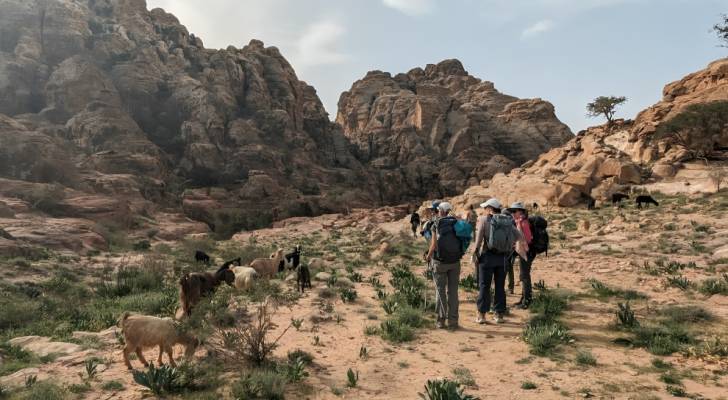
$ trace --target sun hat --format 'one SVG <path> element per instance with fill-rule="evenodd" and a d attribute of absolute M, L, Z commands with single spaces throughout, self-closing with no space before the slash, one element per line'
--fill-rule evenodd
<path fill-rule="evenodd" d="M 496 209 L 501 209 L 502 207 L 500 201 L 495 198 L 492 198 L 481 204 L 480 205 L 481 208 L 485 208 L 490 207 Z"/>
<path fill-rule="evenodd" d="M 441 211 L 448 211 L 452 210 L 452 205 L 448 202 L 443 202 L 438 205 L 438 209 Z"/>
<path fill-rule="evenodd" d="M 526 208 L 525 205 L 521 202 L 513 202 L 509 208 L 508 206 L 508 210 L 512 211 L 519 210 L 524 210 L 525 212 Z"/>
<path fill-rule="evenodd" d="M 442 201 L 440 200 L 433 200 L 431 204 L 431 205 L 430 209 L 435 210 L 439 209 L 438 208 L 438 207 Z"/>

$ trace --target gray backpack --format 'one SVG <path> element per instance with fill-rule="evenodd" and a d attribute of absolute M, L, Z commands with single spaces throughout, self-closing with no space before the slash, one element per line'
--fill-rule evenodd
<path fill-rule="evenodd" d="M 489 235 L 487 243 L 488 250 L 500 254 L 508 254 L 512 252 L 516 241 L 514 220 L 511 216 L 502 214 L 497 214 L 490 217 L 490 226 Z"/>

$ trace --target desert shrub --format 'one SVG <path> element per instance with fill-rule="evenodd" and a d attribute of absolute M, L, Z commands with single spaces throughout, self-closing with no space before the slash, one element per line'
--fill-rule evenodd
<path fill-rule="evenodd" d="M 165 274 L 163 269 L 157 264 L 150 264 L 150 268 L 142 268 L 136 267 L 120 266 L 113 275 L 111 281 L 104 281 L 98 282 L 95 286 L 95 291 L 98 296 L 107 298 L 120 297 L 136 293 L 159 290 L 164 285 L 165 279 Z"/>
<path fill-rule="evenodd" d="M 357 386 L 359 379 L 359 375 L 358 371 L 356 372 L 350 368 L 347 371 L 347 387 L 353 388 Z"/>
<path fill-rule="evenodd" d="M 140 370 L 142 371 L 136 370 L 132 372 L 133 378 L 136 383 L 147 388 L 153 393 L 158 396 L 164 393 L 171 393 L 179 389 L 178 381 L 180 374 L 177 368 L 172 367 L 168 365 L 162 365 L 159 367 L 155 367 L 153 363 L 150 363 L 146 371 Z"/>
<path fill-rule="evenodd" d="M 105 391 L 120 391 L 124 389 L 124 385 L 120 382 L 116 380 L 111 380 L 113 381 L 108 381 L 104 383 L 101 385 L 101 389 Z"/>
<path fill-rule="evenodd" d="M 546 290 L 544 291 L 539 291 L 537 295 L 534 298 L 529 308 L 531 312 L 545 316 L 549 318 L 555 318 L 562 314 L 562 312 L 567 308 L 567 300 L 565 295 L 554 291 Z"/>
<path fill-rule="evenodd" d="M 666 385 L 666 391 L 670 394 L 675 397 L 688 397 L 688 394 L 682 387 L 670 385 Z"/>
<path fill-rule="evenodd" d="M 357 298 L 357 294 L 356 290 L 349 288 L 344 288 L 340 289 L 340 296 L 343 302 L 348 303 L 354 302 Z"/>
<path fill-rule="evenodd" d="M 538 386 L 534 383 L 530 381 L 525 381 L 521 383 L 521 389 L 528 390 L 533 390 L 537 388 Z"/>
<path fill-rule="evenodd" d="M 44 382 L 38 382 L 25 388 L 14 394 L 14 399 L 21 400 L 63 400 L 68 399 L 67 391 L 57 384 L 46 381 Z"/>
<path fill-rule="evenodd" d="M 626 290 L 619 288 L 614 288 L 607 285 L 602 282 L 592 278 L 589 282 L 592 289 L 591 289 L 595 296 L 602 298 L 615 297 L 619 297 L 623 298 L 627 300 L 646 299 L 647 296 L 639 292 L 632 290 Z"/>
<path fill-rule="evenodd" d="M 724 273 L 720 279 L 716 278 L 711 278 L 704 280 L 699 284 L 698 288 L 699 292 L 707 296 L 718 295 L 723 295 L 728 296 L 728 274 Z"/>
<path fill-rule="evenodd" d="M 306 365 L 308 365 L 312 364 L 314 357 L 310 353 L 300 349 L 298 349 L 291 352 L 288 352 L 287 357 L 288 361 L 294 361 L 299 359 L 303 361 Z"/>
<path fill-rule="evenodd" d="M 668 276 L 666 279 L 666 286 L 670 287 L 674 287 L 684 291 L 690 289 L 694 284 L 688 279 L 681 275 L 679 276 Z"/>
<path fill-rule="evenodd" d="M 261 365 L 267 360 L 269 356 L 278 346 L 278 342 L 282 335 L 275 339 L 270 338 L 270 332 L 276 327 L 272 320 L 272 313 L 268 302 L 263 302 L 258 306 L 252 321 L 248 324 L 235 326 L 231 329 L 221 331 L 224 347 L 233 354 L 234 360 L 247 360 L 257 365 Z"/>
<path fill-rule="evenodd" d="M 596 358 L 593 355 L 590 351 L 586 350 L 578 350 L 574 361 L 579 365 L 586 366 L 596 366 L 597 362 Z"/>
<path fill-rule="evenodd" d="M 422 311 L 418 309 L 408 306 L 403 306 L 398 308 L 394 314 L 394 318 L 397 322 L 402 324 L 407 325 L 413 328 L 419 328 L 424 325 L 425 321 Z"/>
<path fill-rule="evenodd" d="M 391 342 L 398 343 L 410 341 L 414 339 L 414 331 L 412 327 L 397 320 L 393 320 L 389 319 L 381 323 L 379 332 L 384 339 Z"/>
<path fill-rule="evenodd" d="M 306 365 L 308 364 L 305 359 L 301 357 L 294 360 L 289 359 L 287 363 L 283 364 L 280 368 L 280 372 L 286 377 L 289 382 L 300 382 L 310 375 L 305 369 Z"/>
<path fill-rule="evenodd" d="M 459 284 L 460 287 L 469 292 L 479 290 L 478 283 L 473 273 L 469 274 L 465 277 L 460 279 Z"/>
<path fill-rule="evenodd" d="M 428 380 L 425 385 L 424 393 L 418 393 L 421 399 L 426 400 L 478 400 L 478 398 L 464 393 L 464 389 L 460 387 L 458 382 L 447 379 L 438 379 L 434 380 Z"/>
<path fill-rule="evenodd" d="M 641 326 L 635 330 L 636 337 L 634 343 L 636 346 L 644 347 L 653 354 L 658 355 L 669 355 L 682 349 L 686 345 L 695 342 L 693 337 L 682 325 L 672 324 L 671 325 Z"/>
<path fill-rule="evenodd" d="M 232 394 L 234 399 L 239 400 L 257 399 L 276 400 L 282 400 L 285 398 L 284 394 L 286 382 L 286 378 L 275 371 L 264 369 L 254 369 L 244 375 L 232 385 Z"/>
<path fill-rule="evenodd" d="M 567 328 L 557 321 L 545 321 L 537 319 L 532 319 L 527 325 L 524 330 L 523 337 L 524 341 L 529 344 L 530 352 L 535 355 L 542 356 L 546 356 L 552 353 L 559 344 L 566 343 L 570 338 Z"/>
<path fill-rule="evenodd" d="M 712 313 L 703 307 L 692 305 L 685 306 L 668 306 L 661 309 L 657 312 L 660 316 L 673 323 L 681 324 L 686 323 L 695 323 L 712 321 L 716 318 Z"/>
<path fill-rule="evenodd" d="M 634 312 L 631 308 L 629 301 L 625 303 L 618 303 L 618 309 L 615 315 L 618 327 L 629 329 L 639 326 L 637 319 Z"/>
<path fill-rule="evenodd" d="M 455 367 L 452 372 L 454 376 L 454 380 L 461 385 L 468 387 L 475 387 L 477 386 L 474 378 L 471 372 L 468 368 L 460 367 Z"/>
<path fill-rule="evenodd" d="M 688 354 L 702 358 L 707 357 L 728 358 L 728 340 L 717 336 L 713 336 L 704 340 L 696 346 L 693 346 L 688 349 Z"/>
<path fill-rule="evenodd" d="M 41 362 L 38 358 L 31 353 L 18 346 L 14 346 L 7 343 L 0 343 L 0 359 L 3 361 L 0 364 L 0 376 L 8 375 L 24 368 L 26 368 Z"/>

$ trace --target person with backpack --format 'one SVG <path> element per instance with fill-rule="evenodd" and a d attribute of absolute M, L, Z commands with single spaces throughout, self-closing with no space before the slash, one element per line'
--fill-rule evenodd
<path fill-rule="evenodd" d="M 417 210 L 416 206 L 410 217 L 410 223 L 412 232 L 415 239 L 417 238 L 417 231 L 421 222 L 420 220 L 420 216 L 417 211 Z"/>
<path fill-rule="evenodd" d="M 519 278 L 522 288 L 522 294 L 520 300 L 514 305 L 524 310 L 528 308 L 532 300 L 532 288 L 530 270 L 531 272 L 531 266 L 536 255 L 529 247 L 532 241 L 533 237 L 530 226 L 527 210 L 522 202 L 514 202 L 508 209 L 513 216 L 517 228 L 521 233 L 523 237 L 523 241 L 517 243 L 517 246 L 523 246 L 521 253 L 525 253 L 526 258 L 514 253 L 512 260 L 519 259 Z"/>
<path fill-rule="evenodd" d="M 477 263 L 479 290 L 477 301 L 477 313 L 476 322 L 483 325 L 486 321 L 485 314 L 490 310 L 491 302 L 491 286 L 495 285 L 494 309 L 495 313 L 494 318 L 495 323 L 502 323 L 506 310 L 506 300 L 505 287 L 506 271 L 516 243 L 522 239 L 522 235 L 516 228 L 513 218 L 509 215 L 501 213 L 501 204 L 495 197 L 479 205 L 485 210 L 485 214 L 478 219 L 477 230 L 475 242 L 475 252 Z"/>
<path fill-rule="evenodd" d="M 478 216 L 474 209 L 474 205 L 470 205 L 466 218 L 468 223 L 472 226 L 471 227 L 473 234 L 475 234 Z"/>
<path fill-rule="evenodd" d="M 439 210 L 438 211 L 439 204 L 442 202 L 439 200 L 433 200 L 429 209 L 427 209 L 429 213 L 428 220 L 422 225 L 421 235 L 425 238 L 428 243 L 431 241 L 431 237 L 432 227 L 436 219 L 437 219 Z"/>
<path fill-rule="evenodd" d="M 459 219 L 449 215 L 453 207 L 447 202 L 438 203 L 439 214 L 432 225 L 430 246 L 425 258 L 433 274 L 433 279 L 435 283 L 437 320 L 436 327 L 440 329 L 445 327 L 445 320 L 449 329 L 458 329 L 459 307 L 458 290 L 460 270 L 460 260 L 464 253 L 463 244 L 456 234 L 456 225 Z"/>

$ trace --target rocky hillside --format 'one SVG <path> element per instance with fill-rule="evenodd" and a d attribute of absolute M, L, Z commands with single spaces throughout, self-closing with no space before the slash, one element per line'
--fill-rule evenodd
<path fill-rule="evenodd" d="M 346 135 L 357 146 L 360 157 L 396 188 L 403 188 L 420 196 L 452 194 L 492 176 L 498 172 L 505 172 L 553 148 L 561 145 L 573 137 L 568 127 L 556 118 L 553 105 L 540 99 L 520 99 L 497 92 L 492 82 L 482 81 L 468 74 L 458 60 L 446 60 L 437 64 L 394 75 L 379 71 L 371 71 L 340 96 L 337 120 Z"/>
<path fill-rule="evenodd" d="M 173 16 L 160 9 L 148 10 L 144 0 L 10 0 L 0 2 L 0 176 L 15 181 L 3 186 L 2 196 L 34 202 L 31 192 L 45 191 L 46 187 L 24 183 L 54 183 L 54 200 L 70 203 L 54 210 L 61 216 L 89 216 L 77 200 L 81 193 L 98 197 L 111 210 L 130 204 L 133 212 L 150 214 L 159 206 L 182 207 L 187 215 L 206 222 L 212 228 L 225 224 L 237 229 L 259 225 L 289 215 L 309 215 L 340 207 L 341 202 L 326 197 L 332 190 L 349 192 L 351 199 L 367 199 L 363 186 L 362 168 L 349 152 L 347 140 L 329 119 L 314 89 L 297 78 L 293 68 L 275 47 L 267 47 L 255 39 L 241 49 L 209 50 Z"/>
<path fill-rule="evenodd" d="M 728 74 L 728 58 L 711 63 L 707 68 L 665 86 L 662 100 L 639 114 L 635 120 L 616 121 L 613 127 L 602 126 L 594 127 L 580 133 L 563 146 L 552 149 L 534 161 L 528 162 L 506 174 L 498 174 L 491 180 L 471 187 L 455 200 L 461 208 L 491 196 L 498 196 L 505 201 L 522 200 L 539 204 L 570 207 L 587 201 L 588 196 L 603 202 L 609 200 L 611 194 L 620 191 L 660 191 L 664 193 L 696 193 L 714 192 L 728 181 Z M 703 149 L 704 157 L 696 157 L 696 149 Z M 674 130 L 687 140 L 677 140 Z"/>

